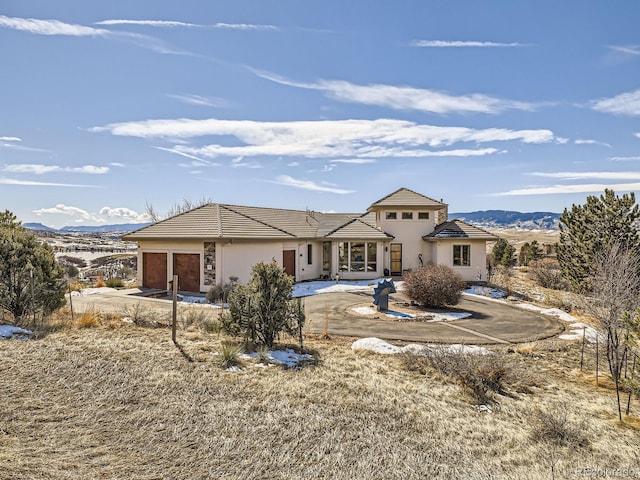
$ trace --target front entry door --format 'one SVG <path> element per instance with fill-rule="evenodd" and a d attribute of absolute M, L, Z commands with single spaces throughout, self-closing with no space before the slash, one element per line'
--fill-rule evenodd
<path fill-rule="evenodd" d="M 397 276 L 402 275 L 402 243 L 391 243 L 390 248 L 390 271 L 391 275 Z"/>
<path fill-rule="evenodd" d="M 285 273 L 295 278 L 295 268 L 296 250 L 283 250 L 283 268 Z"/>

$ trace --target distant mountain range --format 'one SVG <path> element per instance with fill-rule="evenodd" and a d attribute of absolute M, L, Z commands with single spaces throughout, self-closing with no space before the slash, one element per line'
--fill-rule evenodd
<path fill-rule="evenodd" d="M 490 228 L 516 228 L 532 230 L 534 229 L 553 230 L 557 230 L 559 221 L 561 214 L 550 212 L 536 212 L 524 213 L 515 211 L 495 210 L 487 210 L 485 211 L 479 211 L 463 213 L 450 213 L 448 217 L 452 219 L 456 218 L 481 227 Z"/>
<path fill-rule="evenodd" d="M 127 224 L 117 224 L 93 226 L 67 226 L 57 229 L 49 227 L 40 223 L 24 223 L 23 227 L 33 230 L 37 230 L 50 232 L 73 233 L 97 233 L 120 232 L 130 232 L 144 227 L 150 225 L 148 221 L 147 223 Z"/>
<path fill-rule="evenodd" d="M 498 210 L 487 210 L 462 213 L 449 213 L 449 219 L 460 219 L 478 226 L 488 228 L 509 228 L 532 229 L 557 230 L 560 214 L 551 212 L 534 212 L 526 213 L 514 211 Z M 27 229 L 65 233 L 93 233 L 130 232 L 147 226 L 151 223 L 123 224 L 118 224 L 94 226 L 66 226 L 59 229 L 55 229 L 39 223 L 26 223 L 22 225 Z"/>

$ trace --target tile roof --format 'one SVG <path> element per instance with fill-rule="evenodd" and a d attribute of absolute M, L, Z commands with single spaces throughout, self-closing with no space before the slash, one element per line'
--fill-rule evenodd
<path fill-rule="evenodd" d="M 238 238 L 267 239 L 316 238 L 393 238 L 375 227 L 375 214 L 322 213 L 318 212 L 220 204 L 208 204 L 201 207 L 167 219 L 128 234 L 122 238 L 126 240 L 175 239 L 187 239 L 191 238 L 208 239 Z"/>
<path fill-rule="evenodd" d="M 433 232 L 422 237 L 423 239 L 428 240 L 450 239 L 463 238 L 477 240 L 498 240 L 497 236 L 480 228 L 467 223 L 459 219 L 455 219 L 438 224 Z"/>
<path fill-rule="evenodd" d="M 438 209 L 447 207 L 447 204 L 435 200 L 406 188 L 401 188 L 373 203 L 367 210 L 373 210 L 382 207 L 428 207 L 431 209 Z"/>

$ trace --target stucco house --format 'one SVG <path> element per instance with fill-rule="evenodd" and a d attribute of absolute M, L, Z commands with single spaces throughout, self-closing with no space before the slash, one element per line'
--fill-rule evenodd
<path fill-rule="evenodd" d="M 447 220 L 448 208 L 446 204 L 405 188 L 401 188 L 373 203 L 364 214 L 328 213 L 221 204 L 208 204 L 125 235 L 122 240 L 138 242 L 138 284 L 148 288 L 165 289 L 174 274 L 179 276 L 179 290 L 204 293 L 213 285 L 225 282 L 233 275 L 242 283 L 247 283 L 253 265 L 261 261 L 276 261 L 297 281 L 325 278 L 356 279 L 372 279 L 390 275 L 399 276 L 408 270 L 430 263 L 450 266 L 468 281 L 483 281 L 486 277 L 486 242 L 498 239 L 493 234 L 459 220 Z"/>

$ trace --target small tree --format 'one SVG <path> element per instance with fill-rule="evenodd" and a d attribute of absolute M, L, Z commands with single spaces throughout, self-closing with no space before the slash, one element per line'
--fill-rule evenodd
<path fill-rule="evenodd" d="M 563 290 L 567 288 L 567 282 L 562 278 L 562 274 L 557 260 L 550 258 L 542 258 L 542 259 L 531 261 L 529 265 L 529 277 L 541 286 L 545 288 L 559 290 Z"/>
<path fill-rule="evenodd" d="M 519 265 L 523 266 L 527 266 L 533 261 L 540 259 L 542 256 L 542 252 L 536 239 L 530 243 L 526 242 L 522 245 L 519 255 L 518 260 Z"/>
<path fill-rule="evenodd" d="M 64 269 L 56 262 L 53 250 L 50 246 L 41 242 L 32 234 L 28 232 L 17 223 L 14 216 L 11 223 L 2 223 L 0 227 L 0 309 L 8 312 L 13 316 L 14 322 L 24 322 L 24 318 L 31 314 L 35 317 L 38 312 L 44 317 L 65 304 L 64 294 L 66 286 Z"/>
<path fill-rule="evenodd" d="M 591 292 L 589 296 L 585 298 L 585 308 L 595 319 L 605 338 L 606 354 L 610 373 L 616 387 L 619 418 L 622 422 L 622 411 L 620 397 L 620 388 L 623 370 L 627 356 L 629 323 L 633 319 L 630 315 L 637 310 L 640 302 L 638 295 L 640 291 L 640 276 L 638 272 L 638 265 L 640 258 L 634 251 L 626 248 L 618 243 L 614 243 L 595 257 L 592 277 L 589 280 Z"/>
<path fill-rule="evenodd" d="M 275 262 L 269 263 L 260 262 L 253 267 L 250 280 L 248 286 L 239 286 L 230 292 L 228 300 L 229 310 L 221 319 L 223 327 L 227 332 L 236 335 L 243 335 L 246 341 L 272 347 L 278 335 L 282 332 L 298 337 L 304 324 L 305 318 L 304 313 L 298 302 L 293 300 L 291 296 L 293 288 L 293 278 L 285 273 Z"/>
<path fill-rule="evenodd" d="M 444 265 L 427 265 L 415 270 L 409 272 L 404 276 L 405 288 L 410 299 L 421 305 L 436 307 L 443 307 L 449 305 L 454 305 L 458 303 L 462 292 L 465 288 L 466 284 L 460 275 L 456 273 L 453 269 Z"/>
<path fill-rule="evenodd" d="M 515 253 L 516 249 L 506 239 L 500 238 L 494 246 L 492 250 L 492 254 L 495 264 L 494 266 L 501 265 L 507 267 L 515 266 L 516 262 Z"/>

